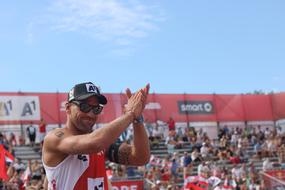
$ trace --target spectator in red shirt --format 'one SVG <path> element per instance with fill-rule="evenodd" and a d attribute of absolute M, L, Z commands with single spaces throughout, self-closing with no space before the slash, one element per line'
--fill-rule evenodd
<path fill-rule="evenodd" d="M 41 146 L 42 146 L 44 139 L 44 138 L 46 134 L 46 124 L 43 118 L 41 118 L 39 125 L 40 140 L 40 142 Z"/>
<path fill-rule="evenodd" d="M 170 117 L 167 123 L 168 125 L 169 131 L 173 131 L 174 130 L 175 132 L 175 122 L 172 117 Z"/>

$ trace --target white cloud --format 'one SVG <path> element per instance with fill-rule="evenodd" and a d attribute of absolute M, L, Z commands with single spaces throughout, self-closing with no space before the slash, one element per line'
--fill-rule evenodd
<path fill-rule="evenodd" d="M 58 0 L 53 2 L 49 8 L 49 22 L 51 22 L 52 28 L 54 30 L 64 32 L 80 32 L 91 36 L 97 39 L 110 41 L 116 45 L 125 46 L 129 46 L 133 40 L 146 37 L 151 32 L 158 29 L 157 23 L 165 19 L 161 14 L 161 9 L 157 6 L 148 6 L 144 5 L 138 1 L 132 0 L 118 1 L 120 0 Z"/>
<path fill-rule="evenodd" d="M 272 79 L 274 82 L 278 82 L 282 81 L 282 77 L 278 76 L 273 76 Z"/>
<path fill-rule="evenodd" d="M 34 44 L 35 40 L 35 36 L 33 31 L 34 29 L 34 23 L 30 22 L 27 27 L 26 30 L 26 37 L 25 42 L 29 45 L 30 45 Z"/>

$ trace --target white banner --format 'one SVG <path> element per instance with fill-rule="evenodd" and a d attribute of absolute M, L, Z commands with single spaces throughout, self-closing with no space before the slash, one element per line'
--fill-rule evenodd
<path fill-rule="evenodd" d="M 37 96 L 0 96 L 0 121 L 5 121 L 28 120 L 40 120 L 40 106 L 39 97 Z"/>

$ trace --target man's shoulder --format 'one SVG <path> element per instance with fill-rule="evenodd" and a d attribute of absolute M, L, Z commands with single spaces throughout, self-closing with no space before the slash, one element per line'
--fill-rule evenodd
<path fill-rule="evenodd" d="M 57 143 L 63 139 L 67 136 L 66 133 L 67 133 L 65 129 L 66 128 L 56 128 L 52 130 L 48 132 L 48 133 L 45 137 L 44 141 L 48 142 L 45 144 L 52 144 Z"/>

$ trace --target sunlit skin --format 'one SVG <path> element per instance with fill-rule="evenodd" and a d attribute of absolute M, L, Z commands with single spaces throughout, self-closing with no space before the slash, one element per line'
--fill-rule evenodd
<path fill-rule="evenodd" d="M 74 130 L 75 128 L 79 134 L 83 134 L 90 133 L 92 132 L 92 128 L 96 122 L 98 117 L 98 115 L 94 114 L 92 111 L 92 110 L 87 113 L 82 112 L 78 106 L 72 103 L 69 103 L 70 115 L 70 121 L 73 126 Z M 94 96 L 92 96 L 84 101 L 90 105 L 95 105 L 95 106 L 99 104 L 97 98 Z"/>

